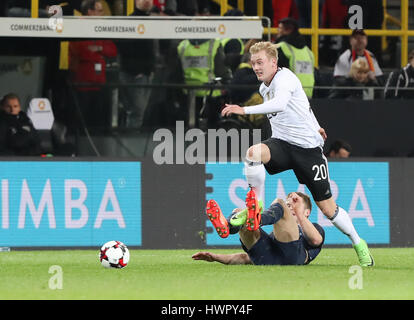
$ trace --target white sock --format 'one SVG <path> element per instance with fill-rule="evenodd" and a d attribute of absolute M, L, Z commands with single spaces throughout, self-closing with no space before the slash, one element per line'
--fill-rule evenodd
<path fill-rule="evenodd" d="M 252 187 L 256 194 L 259 200 L 264 200 L 264 185 L 266 173 L 265 169 L 263 164 L 259 163 L 245 162 L 244 173 L 246 177 L 248 184 Z"/>
<path fill-rule="evenodd" d="M 358 234 L 353 225 L 352 221 L 349 216 L 347 212 L 342 208 L 338 206 L 337 211 L 331 221 L 340 231 L 349 237 L 352 243 L 352 244 L 356 245 L 360 242 L 360 238 Z"/>

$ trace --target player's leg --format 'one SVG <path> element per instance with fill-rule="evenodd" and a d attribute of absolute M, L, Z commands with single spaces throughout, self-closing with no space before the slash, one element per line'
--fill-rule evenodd
<path fill-rule="evenodd" d="M 247 194 L 246 199 L 246 205 L 248 212 L 246 223 L 246 229 L 252 231 L 257 230 L 260 226 L 267 225 L 273 225 L 274 233 L 276 239 L 281 242 L 287 242 L 294 241 L 299 239 L 299 232 L 296 220 L 283 200 L 279 199 L 274 200 L 270 207 L 262 212 L 261 215 L 258 209 L 258 202 L 255 196 L 254 190 L 250 190 Z"/>
<path fill-rule="evenodd" d="M 282 218 L 284 210 L 281 204 L 279 199 L 274 200 L 268 209 L 263 209 L 263 203 L 261 200 L 257 201 L 253 188 L 247 193 L 246 200 L 246 208 L 242 210 L 243 209 L 235 209 L 227 220 L 228 220 L 230 228 L 230 234 L 236 233 L 235 230 L 240 231 L 237 229 L 246 224 L 249 230 L 256 230 L 260 226 L 271 225 L 276 224 L 278 220 Z M 259 212 L 257 212 L 257 205 L 259 208 Z M 260 216 L 257 214 L 260 213 Z M 232 233 L 232 229 L 234 230 Z"/>
<path fill-rule="evenodd" d="M 239 233 L 240 239 L 243 244 L 249 251 L 257 242 L 260 238 L 261 234 L 260 228 L 259 230 L 261 220 L 259 202 L 257 197 L 253 188 L 251 188 L 246 196 L 246 206 L 247 212 L 246 219 L 246 223 L 240 228 Z"/>
<path fill-rule="evenodd" d="M 246 248 L 248 250 L 249 250 L 257 243 L 260 238 L 261 234 L 260 229 L 259 229 L 252 231 L 249 230 L 244 226 L 240 228 L 239 232 L 239 236 L 241 241 Z"/>
<path fill-rule="evenodd" d="M 338 206 L 332 197 L 325 200 L 319 201 L 315 201 L 315 202 L 323 214 L 343 233 L 349 237 L 351 241 L 354 245 L 360 243 L 360 238 L 356 230 L 353 225 L 351 220 L 347 212 L 342 208 Z"/>
<path fill-rule="evenodd" d="M 261 143 L 252 146 L 248 149 L 246 154 L 245 161 L 244 172 L 247 181 L 250 187 L 253 188 L 260 200 L 264 198 L 264 185 L 266 172 L 263 163 L 269 162 L 270 158 L 270 151 L 267 145 Z"/>
<path fill-rule="evenodd" d="M 366 245 L 365 241 L 361 240 L 347 212 L 342 208 L 337 205 L 332 196 L 330 187 L 328 163 L 326 158 L 318 147 L 313 149 L 295 149 L 295 166 L 294 171 L 299 181 L 307 186 L 310 191 L 315 202 L 325 216 L 343 233 L 350 239 L 357 253 L 361 266 L 369 266 L 373 265 L 373 260 Z"/>
<path fill-rule="evenodd" d="M 253 219 L 253 221 L 249 221 L 251 216 L 256 216 L 258 212 L 258 202 L 253 190 L 250 190 L 246 197 L 246 204 L 248 211 L 248 216 L 246 224 L 240 229 L 239 234 L 243 249 L 247 252 L 251 261 L 257 265 L 303 264 L 306 259 L 305 250 L 300 251 L 297 247 L 299 236 L 299 232 L 297 224 L 291 214 L 284 214 L 284 212 L 289 212 L 287 206 L 280 200 L 274 201 L 270 207 L 262 212 L 259 219 Z M 258 227 L 265 222 L 267 224 L 274 224 L 274 232 L 270 235 Z M 304 254 L 298 256 L 299 251 Z M 292 246 L 296 247 L 291 250 Z"/>
<path fill-rule="evenodd" d="M 290 169 L 290 158 L 285 149 L 284 142 L 275 138 L 271 138 L 262 142 L 262 143 L 251 146 L 247 151 L 246 155 L 244 173 L 249 184 L 255 192 L 259 200 L 264 199 L 264 186 L 266 171 L 270 174 L 275 174 Z"/>
<path fill-rule="evenodd" d="M 321 160 L 312 166 L 314 174 L 312 183 L 314 191 L 313 195 L 315 202 L 323 214 L 342 232 L 348 236 L 353 244 L 359 243 L 360 238 L 354 227 L 350 218 L 345 210 L 337 205 L 332 196 L 330 190 L 329 172 L 328 163 L 326 157 L 321 153 Z M 329 190 L 329 192 L 322 193 L 324 189 Z"/>
<path fill-rule="evenodd" d="M 282 207 L 283 212 L 281 217 L 273 226 L 273 230 L 275 238 L 279 241 L 285 243 L 298 240 L 300 235 L 299 234 L 299 230 L 297 222 L 295 218 L 283 200 L 278 199 L 276 202 Z"/>
<path fill-rule="evenodd" d="M 325 216 L 332 222 L 332 224 L 348 237 L 351 241 L 356 252 L 361 266 L 374 266 L 374 260 L 368 248 L 367 244 L 364 240 L 360 238 L 350 218 L 348 213 L 342 208 L 338 206 L 331 196 L 329 199 L 321 201 L 316 201 L 316 203 Z"/>

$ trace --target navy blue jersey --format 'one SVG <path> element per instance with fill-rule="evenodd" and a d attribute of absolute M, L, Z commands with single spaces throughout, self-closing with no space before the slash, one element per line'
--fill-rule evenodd
<path fill-rule="evenodd" d="M 325 234 L 324 230 L 319 224 L 315 223 L 313 223 L 314 226 L 318 231 L 322 237 L 322 243 L 317 247 L 315 247 L 309 244 L 304 235 L 301 228 L 299 226 L 300 238 L 303 243 L 305 249 L 308 253 L 308 259 L 306 264 L 307 264 L 314 260 L 321 250 L 325 239 Z"/>
<path fill-rule="evenodd" d="M 300 236 L 298 240 L 287 242 L 277 241 L 272 231 L 269 235 L 261 228 L 259 228 L 260 232 L 260 239 L 249 249 L 246 248 L 240 238 L 243 250 L 248 254 L 251 261 L 256 265 L 300 265 L 307 264 L 314 260 L 321 250 L 325 235 L 322 227 L 314 222 L 315 227 L 319 232 L 323 239 L 322 243 L 318 247 L 314 247 L 308 243 L 299 225 L 298 225 Z"/>

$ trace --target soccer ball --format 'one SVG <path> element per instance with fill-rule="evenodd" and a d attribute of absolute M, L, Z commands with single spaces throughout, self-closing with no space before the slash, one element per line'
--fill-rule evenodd
<path fill-rule="evenodd" d="M 99 257 L 101 263 L 103 267 L 108 268 L 122 268 L 126 267 L 129 261 L 130 257 L 129 251 L 125 244 L 119 241 L 109 241 L 102 246 L 100 250 Z"/>

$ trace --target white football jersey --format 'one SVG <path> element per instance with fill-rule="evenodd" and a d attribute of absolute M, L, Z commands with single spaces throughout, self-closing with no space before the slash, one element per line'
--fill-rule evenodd
<path fill-rule="evenodd" d="M 248 106 L 244 108 L 246 114 L 267 114 L 272 128 L 272 137 L 280 139 L 303 148 L 309 148 L 322 147 L 324 143 L 323 139 L 319 132 L 320 127 L 312 111 L 307 97 L 297 76 L 287 68 L 279 68 L 269 86 L 262 83 L 259 90 L 264 100 L 264 103 L 256 106 Z"/>

